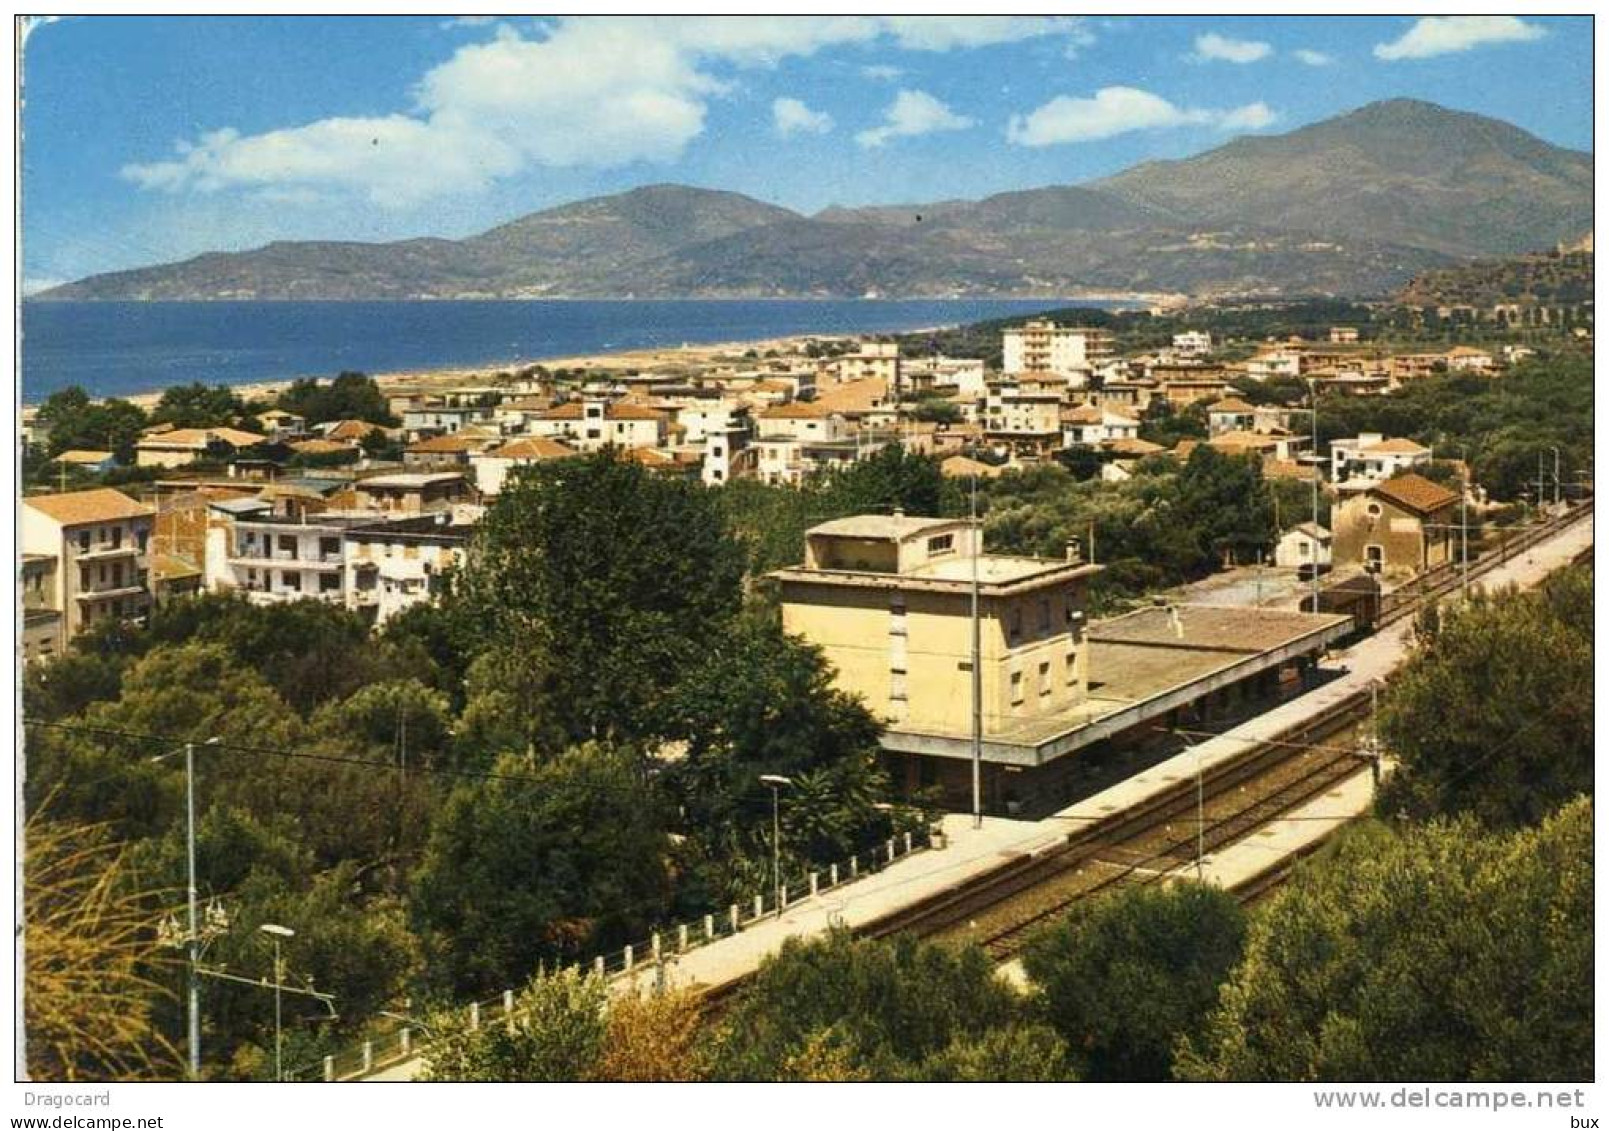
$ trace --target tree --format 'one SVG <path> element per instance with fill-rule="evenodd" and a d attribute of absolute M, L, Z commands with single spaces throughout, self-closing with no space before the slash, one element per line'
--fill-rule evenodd
<path fill-rule="evenodd" d="M 658 793 L 641 775 L 636 758 L 625 751 L 589 743 L 541 766 L 511 755 L 499 759 L 488 779 L 458 786 L 440 809 L 414 883 L 413 916 L 425 942 L 431 976 L 456 992 L 483 994 L 521 983 L 541 961 L 573 961 L 642 936 L 668 901 L 666 814 Z"/>
<path fill-rule="evenodd" d="M 83 388 L 71 386 L 50 395 L 40 409 L 38 421 L 48 432 L 47 453 L 53 457 L 69 449 L 109 450 L 123 463 L 132 463 L 135 444 L 147 422 L 145 411 L 129 402 L 115 398 L 100 402 L 92 402 Z"/>
<path fill-rule="evenodd" d="M 152 424 L 168 423 L 180 428 L 212 428 L 235 424 L 244 417 L 244 407 L 238 395 L 225 386 L 207 386 L 199 381 L 186 385 L 171 386 L 164 390 L 149 419 Z"/>
<path fill-rule="evenodd" d="M 912 418 L 917 421 L 944 424 L 958 424 L 963 419 L 960 407 L 952 401 L 942 397 L 928 397 L 918 400 L 911 412 Z"/>
<path fill-rule="evenodd" d="M 433 1038 L 421 1079 L 434 1082 L 575 1082 L 595 1079 L 608 1035 L 608 986 L 600 979 L 571 970 L 533 976 L 516 997 L 512 1024 L 499 1023 L 472 1027 L 466 1009 L 447 1009 L 430 1014 L 427 1024 Z"/>
<path fill-rule="evenodd" d="M 697 995 L 684 989 L 652 994 L 633 992 L 616 995 L 610 1001 L 603 1049 L 595 1070 L 595 1079 L 613 1082 L 670 1082 L 699 1080 L 705 1075 L 704 1047 L 700 1042 L 702 1012 Z"/>
<path fill-rule="evenodd" d="M 1256 455 L 1229 455 L 1202 444 L 1195 449 L 1178 476 L 1175 518 L 1191 531 L 1204 564 L 1214 565 L 1221 560 L 1248 561 L 1270 546 L 1275 536 L 1272 501 Z"/>
<path fill-rule="evenodd" d="M 1593 885 L 1591 801 L 1579 798 L 1535 828 L 1507 834 L 1484 833 L 1469 819 L 1393 829 L 1378 823 L 1354 826 L 1317 860 L 1301 866 L 1286 887 L 1251 923 L 1243 961 L 1227 985 L 1202 1039 L 1181 1051 L 1177 1071 L 1186 1079 L 1311 1081 L 1324 1080 L 1559 1081 L 1592 1079 L 1593 1069 Z"/>
<path fill-rule="evenodd" d="M 477 550 L 464 574 L 463 591 L 497 648 L 522 652 L 522 664 L 536 676 L 537 700 L 531 704 L 574 742 L 594 737 L 637 737 L 655 732 L 669 689 L 702 659 L 706 641 L 738 609 L 743 564 L 741 547 L 726 534 L 711 492 L 696 483 L 658 476 L 608 450 L 584 459 L 556 461 L 521 468 L 484 519 Z"/>
<path fill-rule="evenodd" d="M 833 517 L 866 513 L 889 513 L 898 508 L 911 515 L 939 515 L 944 481 L 936 461 L 928 457 L 907 452 L 901 444 L 889 444 L 870 457 L 829 473 L 820 484 L 823 510 Z"/>
<path fill-rule="evenodd" d="M 845 930 L 836 930 L 814 940 L 791 939 L 763 962 L 754 979 L 734 1005 L 714 1041 L 712 1075 L 718 1079 L 769 1080 L 799 1078 L 802 1063 L 821 1075 L 861 1074 L 877 1080 L 922 1079 L 925 1061 L 953 1054 L 957 1040 L 973 1040 L 1018 1020 L 1018 1001 L 981 951 L 922 942 L 903 936 L 891 941 L 857 941 Z"/>
<path fill-rule="evenodd" d="M 727 630 L 707 640 L 706 659 L 674 690 L 669 734 L 687 743 L 685 755 L 666 768 L 666 783 L 675 794 L 689 826 L 704 845 L 769 851 L 769 793 L 757 778 L 766 773 L 794 776 L 798 787 L 789 796 L 787 844 L 805 859 L 832 860 L 846 855 L 888 828 L 886 817 L 871 807 L 885 796 L 873 760 L 881 725 L 857 700 L 837 690 L 819 651 L 783 634 L 773 614 L 748 614 L 733 621 Z"/>
<path fill-rule="evenodd" d="M 347 419 L 363 420 L 386 426 L 392 426 L 398 423 L 390 411 L 384 394 L 375 380 L 362 373 L 347 371 L 338 374 L 328 385 L 314 378 L 298 379 L 280 395 L 277 403 L 280 408 L 304 417 L 311 424 Z"/>
<path fill-rule="evenodd" d="M 1102 463 L 1099 452 L 1089 444 L 1075 444 L 1056 452 L 1056 460 L 1063 467 L 1077 480 L 1082 481 L 1093 479 L 1100 474 Z"/>
<path fill-rule="evenodd" d="M 107 827 L 59 820 L 35 810 L 25 826 L 22 944 L 24 967 L 26 1064 L 29 1078 L 38 1081 L 176 1079 L 182 1071 L 180 1053 L 152 1024 L 153 1004 L 169 993 L 161 980 L 165 957 L 153 941 L 163 893 L 147 889 L 129 867 L 127 846 L 112 840 Z"/>
<path fill-rule="evenodd" d="M 1560 571 L 1535 592 L 1476 593 L 1464 606 L 1443 607 L 1435 635 L 1423 638 L 1389 687 L 1380 719 L 1381 738 L 1400 764 L 1380 794 L 1378 812 L 1419 817 L 1467 812 L 1495 828 L 1534 823 L 1576 794 L 1591 791 L 1594 779 L 1592 571 L 1577 568 Z"/>
<path fill-rule="evenodd" d="M 1170 887 L 1128 887 L 1075 905 L 1069 914 L 1029 939 L 1023 966 L 1035 990 L 1035 1009 L 1069 1045 L 1083 1079 L 1114 1081 L 1158 1081 L 1170 1078 L 1174 1046 L 1181 1037 L 1197 1035 L 1218 996 L 1219 988 L 1240 959 L 1247 920 L 1233 896 L 1217 888 L 1183 882 Z"/>

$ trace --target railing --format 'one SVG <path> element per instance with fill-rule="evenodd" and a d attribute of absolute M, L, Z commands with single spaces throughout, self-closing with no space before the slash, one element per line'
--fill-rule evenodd
<path fill-rule="evenodd" d="M 711 943 L 734 936 L 779 913 L 777 891 L 769 890 L 691 921 L 666 924 L 639 940 L 584 961 L 552 967 L 587 973 L 613 983 L 651 971 L 662 985 L 669 967 L 685 955 Z M 358 1045 L 286 1073 L 286 1080 L 319 1081 L 347 1081 L 360 1079 L 410 1061 L 430 1043 L 430 1036 L 418 1019 L 387 1015 L 392 1024 L 374 1030 Z M 807 873 L 782 885 L 782 911 L 886 868 L 891 862 L 932 846 L 931 830 L 902 833 L 844 861 Z M 487 1025 L 514 1024 L 517 994 L 512 988 L 495 997 L 462 1006 L 473 1030 Z"/>

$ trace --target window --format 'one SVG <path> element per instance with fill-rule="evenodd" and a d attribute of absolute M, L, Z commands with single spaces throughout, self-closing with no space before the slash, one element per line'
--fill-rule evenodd
<path fill-rule="evenodd" d="M 141 529 L 136 532 L 136 539 L 139 553 L 144 554 L 147 549 L 149 535 L 148 531 Z"/>
<path fill-rule="evenodd" d="M 121 549 L 123 538 L 123 530 L 121 526 L 112 526 L 109 531 L 110 542 L 113 549 Z"/>
<path fill-rule="evenodd" d="M 1051 617 L 1051 605 L 1049 599 L 1048 598 L 1040 600 L 1039 613 L 1039 628 L 1042 633 L 1048 633 L 1051 629 L 1052 620 Z"/>
<path fill-rule="evenodd" d="M 248 587 L 255 587 L 257 580 L 257 572 L 255 568 L 248 568 L 247 573 L 247 581 Z"/>
<path fill-rule="evenodd" d="M 334 592 L 340 590 L 340 578 L 338 574 L 328 573 L 319 577 L 319 591 L 322 593 Z"/>
<path fill-rule="evenodd" d="M 91 533 L 87 529 L 79 532 L 78 539 L 80 552 L 85 553 L 89 552 L 91 548 Z"/>
<path fill-rule="evenodd" d="M 1077 682 L 1077 651 L 1068 651 L 1065 655 L 1065 681 L 1068 686 L 1075 686 Z"/>
<path fill-rule="evenodd" d="M 927 542 L 927 551 L 930 556 L 934 556 L 953 552 L 954 535 L 947 534 L 929 538 Z"/>
<path fill-rule="evenodd" d="M 1010 642 L 1015 643 L 1020 637 L 1022 633 L 1022 610 L 1020 605 L 1014 605 L 1010 611 L 1008 626 L 1008 636 Z"/>
<path fill-rule="evenodd" d="M 1376 502 L 1370 502 L 1366 507 L 1366 513 L 1372 518 L 1378 518 L 1382 513 L 1382 508 L 1380 504 Z"/>
<path fill-rule="evenodd" d="M 321 537 L 319 543 L 321 556 L 326 560 L 339 559 L 341 555 L 341 540 L 337 537 Z"/>
<path fill-rule="evenodd" d="M 301 592 L 301 576 L 299 572 L 289 571 L 282 572 L 282 581 L 284 589 Z"/>
<path fill-rule="evenodd" d="M 1050 661 L 1044 661 L 1039 664 L 1039 695 L 1043 697 L 1048 696 L 1051 692 Z"/>
<path fill-rule="evenodd" d="M 1023 702 L 1023 687 L 1022 672 L 1012 672 L 1010 678 L 1011 702 L 1012 706 L 1020 706 Z"/>
<path fill-rule="evenodd" d="M 1310 556 L 1310 547 L 1308 542 L 1301 540 L 1298 544 L 1298 552 L 1300 557 L 1306 558 Z"/>
<path fill-rule="evenodd" d="M 89 591 L 92 587 L 92 569 L 88 566 L 82 566 L 80 569 L 80 582 L 79 587 L 81 591 Z"/>
<path fill-rule="evenodd" d="M 290 559 L 294 560 L 298 557 L 297 541 L 296 537 L 291 535 L 281 535 L 279 539 L 279 545 L 280 551 Z"/>
<path fill-rule="evenodd" d="M 711 447 L 711 454 L 713 458 L 721 458 L 723 455 L 723 450 L 718 444 Z"/>

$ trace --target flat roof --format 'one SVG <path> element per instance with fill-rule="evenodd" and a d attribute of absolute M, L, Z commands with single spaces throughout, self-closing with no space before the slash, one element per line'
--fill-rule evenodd
<path fill-rule="evenodd" d="M 969 520 L 949 518 L 915 517 L 899 515 L 857 515 L 831 521 L 809 528 L 807 537 L 822 535 L 826 536 L 886 540 L 901 540 L 929 530 L 963 525 Z"/>
<path fill-rule="evenodd" d="M 1066 561 L 1058 560 L 985 554 L 980 556 L 949 556 L 931 561 L 904 574 L 904 576 L 971 582 L 975 562 L 980 582 L 996 584 L 1007 583 L 1042 574 L 1067 565 Z"/>
<path fill-rule="evenodd" d="M 1177 623 L 1166 607 L 1147 609 L 1090 625 L 1089 698 L 1056 715 L 1017 720 L 985 733 L 983 761 L 1027 767 L 1040 766 L 1157 717 L 1209 693 L 1325 647 L 1352 629 L 1350 616 L 1228 606 L 1176 605 Z M 882 746 L 890 751 L 966 759 L 971 758 L 970 733 L 921 732 L 890 727 L 883 735 Z"/>
<path fill-rule="evenodd" d="M 373 487 L 410 489 L 428 486 L 455 480 L 463 481 L 465 477 L 461 473 L 449 472 L 440 473 L 401 473 L 378 476 L 357 480 L 352 485 L 359 490 Z"/>

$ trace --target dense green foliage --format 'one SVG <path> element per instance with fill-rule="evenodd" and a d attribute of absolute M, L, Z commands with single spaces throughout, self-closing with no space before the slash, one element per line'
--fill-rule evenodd
<path fill-rule="evenodd" d="M 312 378 L 298 379 L 277 398 L 277 407 L 304 417 L 310 424 L 349 419 L 363 420 L 382 425 L 394 425 L 398 422 L 391 414 L 385 397 L 375 380 L 359 372 L 341 372 L 328 382 Z"/>
<path fill-rule="evenodd" d="M 52 457 L 71 449 L 111 451 L 121 463 L 133 462 L 134 446 L 147 422 L 145 411 L 130 402 L 115 398 L 93 403 L 81 387 L 71 386 L 50 395 L 39 409 L 38 423 L 47 435 L 46 454 Z"/>
<path fill-rule="evenodd" d="M 1486 836 L 1469 820 L 1392 829 L 1373 823 L 1351 829 L 1316 866 L 1305 867 L 1251 924 L 1244 961 L 1228 983 L 1204 1038 L 1183 1052 L 1179 1074 L 1190 1079 L 1309 1081 L 1564 1081 L 1593 1079 L 1593 906 L 1592 805 L 1582 798 L 1535 828 Z"/>
<path fill-rule="evenodd" d="M 1532 824 L 1577 794 L 1591 791 L 1594 777 L 1593 573 L 1579 567 L 1556 573 L 1537 591 L 1475 594 L 1466 606 L 1443 606 L 1438 617 L 1425 619 L 1433 629 L 1390 683 L 1379 728 L 1386 748 L 1400 763 L 1378 798 L 1379 812 L 1420 818 L 1468 812 L 1486 824 L 1499 827 Z"/>
<path fill-rule="evenodd" d="M 436 814 L 421 864 L 413 879 L 412 911 L 427 950 L 429 978 L 457 994 L 484 995 L 518 982 L 541 961 L 574 961 L 641 936 L 669 901 L 667 811 L 656 787 L 645 779 L 640 760 L 628 751 L 587 743 L 539 767 L 507 755 L 493 766 L 494 777 L 457 785 Z"/>
<path fill-rule="evenodd" d="M 476 549 L 462 580 L 467 599 L 483 612 L 482 626 L 498 649 L 518 653 L 525 670 L 528 703 L 566 742 L 598 737 L 637 737 L 654 732 L 663 718 L 667 691 L 701 661 L 705 642 L 739 607 L 743 559 L 740 547 L 728 538 L 709 490 L 685 480 L 662 477 L 607 452 L 593 459 L 544 463 L 522 468 L 482 521 Z"/>
<path fill-rule="evenodd" d="M 207 428 L 253 424 L 240 397 L 226 386 L 210 386 L 197 382 L 186 385 L 171 386 L 164 390 L 149 416 L 150 424 L 170 424 L 177 428 Z"/>
<path fill-rule="evenodd" d="M 1535 496 L 1540 459 L 1547 497 L 1553 497 L 1554 446 L 1560 449 L 1560 477 L 1568 494 L 1579 469 L 1590 467 L 1593 445 L 1593 384 L 1591 358 L 1560 353 L 1545 359 L 1533 359 L 1496 378 L 1461 374 L 1433 376 L 1417 380 L 1390 394 L 1370 397 L 1320 396 L 1319 431 L 1321 444 L 1367 431 L 1412 439 L 1433 449 L 1439 458 L 1454 458 L 1466 452 L 1476 480 L 1496 500 L 1511 501 L 1527 490 Z"/>
<path fill-rule="evenodd" d="M 1041 1027 L 1024 1035 L 1020 1001 L 976 948 L 955 949 L 902 937 L 890 942 L 857 942 L 843 930 L 807 943 L 791 939 L 764 963 L 723 1023 L 712 1063 L 716 1079 L 764 1081 L 813 1078 L 811 1069 L 836 1062 L 849 1079 L 910 1080 L 953 1078 L 1052 1079 L 1065 1077 L 1065 1050 L 1053 1033 Z M 1024 1043 L 1038 1051 L 1032 1059 L 1015 1055 Z"/>
<path fill-rule="evenodd" d="M 1170 1078 L 1174 1048 L 1180 1039 L 1197 1035 L 1218 997 L 1219 987 L 1240 960 L 1246 928 L 1245 915 L 1232 895 L 1214 887 L 1183 883 L 1170 887 L 1132 886 L 1078 904 L 1061 920 L 1032 937 L 1023 958 L 1025 973 L 1035 988 L 1034 1006 L 1067 1043 L 1082 1079 L 1112 1081 L 1158 1081 Z"/>

